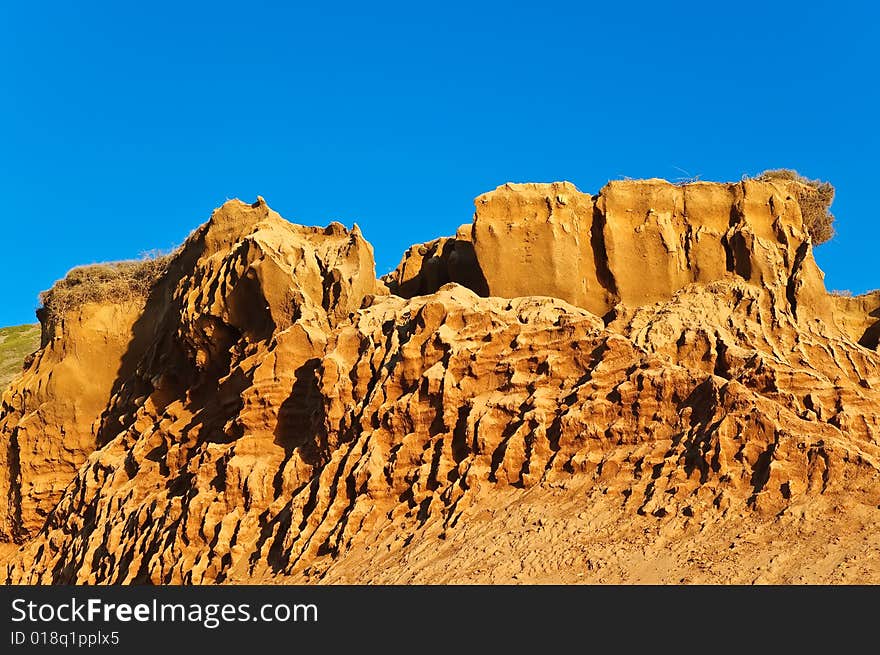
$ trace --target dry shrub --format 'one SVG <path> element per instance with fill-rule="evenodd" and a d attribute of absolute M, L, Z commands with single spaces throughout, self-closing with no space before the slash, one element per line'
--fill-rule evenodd
<path fill-rule="evenodd" d="M 44 311 L 51 316 L 58 317 L 87 303 L 107 303 L 120 302 L 146 297 L 157 280 L 164 274 L 173 255 L 149 255 L 140 260 L 101 263 L 74 268 L 50 289 L 41 293 L 39 297 Z"/>
<path fill-rule="evenodd" d="M 797 198 L 805 224 L 811 236 L 814 245 L 818 245 L 829 241 L 834 235 L 834 216 L 829 210 L 834 198 L 835 188 L 828 182 L 806 178 L 793 169 L 776 169 L 765 171 L 755 178 L 762 181 L 779 180 L 793 181 L 799 183 Z"/>

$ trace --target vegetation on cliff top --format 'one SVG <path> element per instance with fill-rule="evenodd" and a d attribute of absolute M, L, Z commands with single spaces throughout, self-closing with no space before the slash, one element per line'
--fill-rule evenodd
<path fill-rule="evenodd" d="M 48 316 L 59 317 L 70 311 L 88 303 L 119 302 L 146 297 L 153 285 L 165 271 L 173 255 L 148 255 L 139 260 L 122 261 L 94 264 L 75 268 L 68 272 L 64 279 L 60 280 L 50 289 L 39 294 L 43 310 Z"/>
<path fill-rule="evenodd" d="M 808 178 L 791 169 L 773 169 L 762 172 L 756 179 L 764 181 L 779 180 L 795 181 L 802 185 L 798 194 L 798 200 L 803 218 L 815 246 L 829 241 L 835 234 L 833 225 L 835 217 L 829 210 L 835 196 L 835 189 L 829 182 Z"/>

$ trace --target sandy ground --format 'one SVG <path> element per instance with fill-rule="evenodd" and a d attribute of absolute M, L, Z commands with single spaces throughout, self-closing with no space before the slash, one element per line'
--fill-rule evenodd
<path fill-rule="evenodd" d="M 276 578 L 262 582 L 291 582 L 413 584 L 860 584 L 880 582 L 880 508 L 853 504 L 847 499 L 822 498 L 805 505 L 795 505 L 780 514 L 767 516 L 746 507 L 724 511 L 712 509 L 694 516 L 635 516 L 621 511 L 620 500 L 581 490 L 507 490 L 498 490 L 491 507 L 473 507 L 464 511 L 453 528 L 428 523 L 410 538 L 404 527 L 381 542 L 357 544 L 338 561 L 320 563 L 301 579 Z"/>

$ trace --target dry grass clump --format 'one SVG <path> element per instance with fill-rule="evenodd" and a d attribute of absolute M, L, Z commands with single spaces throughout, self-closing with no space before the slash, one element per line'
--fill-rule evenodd
<path fill-rule="evenodd" d="M 793 169 L 775 169 L 766 171 L 755 178 L 762 181 L 779 180 L 794 181 L 800 183 L 798 199 L 804 221 L 815 246 L 829 241 L 834 235 L 834 215 L 828 210 L 834 199 L 835 188 L 828 182 L 806 178 Z"/>
<path fill-rule="evenodd" d="M 73 269 L 50 289 L 41 293 L 39 298 L 43 308 L 49 315 L 59 317 L 70 311 L 88 303 L 103 303 L 122 302 L 138 298 L 145 298 L 156 281 L 164 274 L 173 254 L 156 255 L 150 254 L 139 260 L 102 263 L 78 267 Z"/>

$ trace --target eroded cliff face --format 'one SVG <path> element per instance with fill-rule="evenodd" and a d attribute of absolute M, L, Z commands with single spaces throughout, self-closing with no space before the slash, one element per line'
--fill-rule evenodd
<path fill-rule="evenodd" d="M 880 342 L 880 290 L 857 296 L 836 295 L 832 297 L 835 307 L 835 319 L 839 326 L 848 334 L 851 339 L 868 348 L 877 350 Z"/>
<path fill-rule="evenodd" d="M 869 536 L 880 521 L 880 357 L 858 333 L 870 329 L 872 301 L 832 299 L 825 291 L 794 196 L 784 183 L 695 184 L 682 187 L 653 180 L 612 182 L 593 198 L 569 184 L 506 185 L 477 199 L 474 221 L 453 237 L 410 248 L 396 272 L 376 281 L 371 249 L 355 227 L 309 228 L 288 224 L 263 203 L 228 202 L 186 242 L 140 311 L 109 305 L 100 310 L 124 315 L 103 353 L 105 361 L 120 362 L 75 422 L 66 413 L 40 414 L 47 444 L 17 452 L 19 470 L 53 471 L 59 450 L 77 425 L 76 458 L 46 479 L 56 495 L 29 500 L 7 493 L 5 534 L 22 546 L 4 562 L 7 583 L 194 583 L 265 581 L 385 582 L 622 581 L 705 581 L 728 570 L 727 581 L 880 580 L 880 552 Z M 50 342 L 4 400 L 0 434 L 6 448 L 29 433 L 27 397 L 69 366 L 89 375 L 96 363 L 71 359 L 74 348 L 54 351 Z M 58 388 L 51 398 L 60 407 L 76 395 Z"/>
<path fill-rule="evenodd" d="M 144 310 L 144 303 L 126 302 L 102 304 L 91 303 L 69 313 L 61 320 L 46 323 L 43 327 L 42 346 L 19 378 L 4 391 L 0 403 L 0 508 L 0 541 L 23 541 L 35 535 L 61 496 L 64 489 L 97 444 L 97 424 L 116 385 L 133 372 L 134 348 L 131 329 Z"/>
<path fill-rule="evenodd" d="M 675 185 L 663 180 L 610 181 L 595 197 L 583 193 L 568 182 L 548 184 L 507 184 L 475 199 L 476 210 L 469 240 L 476 254 L 469 263 L 477 268 L 472 276 L 486 284 L 469 286 L 479 295 L 507 297 L 538 295 L 557 297 L 602 317 L 617 304 L 639 306 L 665 300 L 687 284 L 713 282 L 731 274 L 785 295 L 795 315 L 800 297 L 811 306 L 810 313 L 829 319 L 833 308 L 826 296 L 821 274 L 811 255 L 811 247 L 797 198 L 798 182 L 781 180 Z M 443 283 L 460 280 L 430 274 L 448 260 L 445 248 L 433 248 L 424 260 L 413 254 L 431 245 L 411 248 L 389 280 L 397 281 L 404 297 L 436 291 Z M 462 236 L 440 242 L 462 242 Z"/>

